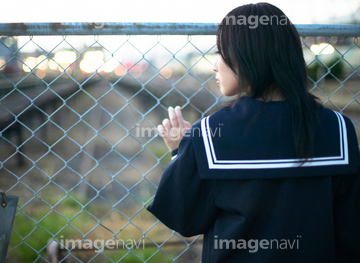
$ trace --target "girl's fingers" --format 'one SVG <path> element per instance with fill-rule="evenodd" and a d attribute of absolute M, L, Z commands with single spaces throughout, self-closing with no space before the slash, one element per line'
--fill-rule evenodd
<path fill-rule="evenodd" d="M 172 107 L 169 107 L 168 109 L 169 117 L 171 124 L 172 127 L 174 128 L 178 128 L 179 126 L 178 120 L 174 110 Z"/>
<path fill-rule="evenodd" d="M 159 134 L 163 137 L 167 134 L 165 129 L 163 125 L 158 125 L 157 127 Z"/>
<path fill-rule="evenodd" d="M 186 130 L 190 128 L 191 128 L 191 124 L 189 122 L 185 121 L 184 120 L 181 111 L 181 109 L 178 105 L 175 109 L 171 107 L 170 106 L 168 110 L 169 118 L 168 120 L 167 118 L 162 121 L 162 126 L 161 124 L 157 126 L 158 131 L 164 140 L 164 141 L 167 146 L 171 151 L 177 149 L 179 146 L 181 140 L 184 135 Z"/>
<path fill-rule="evenodd" d="M 162 123 L 164 128 L 165 128 L 166 133 L 170 133 L 169 132 L 171 128 L 171 127 L 169 119 L 164 119 Z"/>
<path fill-rule="evenodd" d="M 176 106 L 174 112 L 175 110 L 175 113 L 180 130 L 181 129 L 185 128 L 184 127 L 184 122 L 183 117 L 181 112 L 181 108 L 178 106 Z"/>

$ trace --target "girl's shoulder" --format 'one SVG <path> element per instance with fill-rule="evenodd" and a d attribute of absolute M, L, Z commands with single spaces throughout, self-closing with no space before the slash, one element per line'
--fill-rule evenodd
<path fill-rule="evenodd" d="M 224 108 L 202 119 L 194 125 L 191 131 L 192 143 L 198 163 L 200 175 L 206 178 L 215 178 L 219 177 L 231 179 L 300 177 L 314 174 L 319 176 L 325 175 L 351 173 L 358 165 L 358 144 L 354 127 L 350 119 L 339 113 L 323 107 L 319 107 L 319 126 L 316 130 L 315 139 L 315 157 L 306 161 L 295 157 L 293 130 L 289 105 L 287 101 L 267 103 L 248 98 L 239 101 L 231 107 Z"/>

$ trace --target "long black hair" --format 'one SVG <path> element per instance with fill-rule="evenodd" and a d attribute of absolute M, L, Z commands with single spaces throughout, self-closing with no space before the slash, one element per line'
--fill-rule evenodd
<path fill-rule="evenodd" d="M 247 96 L 257 99 L 265 99 L 276 91 L 285 99 L 290 102 L 296 154 L 297 158 L 309 159 L 313 154 L 314 136 L 317 120 L 317 109 L 320 105 L 316 102 L 316 98 L 308 92 L 306 70 L 300 38 L 295 27 L 280 9 L 268 3 L 258 3 L 245 5 L 235 8 L 219 23 L 217 34 L 217 45 L 218 51 L 224 61 L 239 79 L 239 95 L 246 90 Z"/>

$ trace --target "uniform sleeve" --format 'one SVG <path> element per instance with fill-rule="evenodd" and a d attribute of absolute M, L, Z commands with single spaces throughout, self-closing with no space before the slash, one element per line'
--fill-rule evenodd
<path fill-rule="evenodd" d="M 215 221 L 217 209 L 214 205 L 214 180 L 200 179 L 191 137 L 188 132 L 183 138 L 180 144 L 176 157 L 170 163 L 163 173 L 159 186 L 154 199 L 153 203 L 149 205 L 147 209 L 153 214 L 162 222 L 171 229 L 175 230 L 184 236 L 191 236 L 206 233 Z"/>
<path fill-rule="evenodd" d="M 356 139 L 355 129 L 350 121 L 346 119 L 348 123 L 349 138 L 352 138 L 349 142 L 354 150 L 351 152 L 358 161 L 358 168 L 357 173 L 338 176 L 334 179 L 334 186 L 335 188 L 333 200 L 334 214 L 335 238 L 336 252 L 337 262 L 360 262 L 360 161 L 358 147 L 358 143 Z"/>

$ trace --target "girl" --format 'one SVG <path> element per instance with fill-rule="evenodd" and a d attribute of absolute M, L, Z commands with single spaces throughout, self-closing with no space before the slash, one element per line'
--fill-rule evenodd
<path fill-rule="evenodd" d="M 347 117 L 321 106 L 307 90 L 307 79 L 300 38 L 295 28 L 281 10 L 267 3 L 261 3 L 241 6 L 231 11 L 220 23 L 217 33 L 217 46 L 219 54 L 214 66 L 217 83 L 225 96 L 239 95 L 234 103 L 203 119 L 191 127 L 182 117 L 180 108 L 169 108 L 169 120 L 165 119 L 158 129 L 174 158 L 164 172 L 154 202 L 147 208 L 167 226 L 185 236 L 204 234 L 202 262 L 219 262 L 223 263 L 238 262 L 300 262 L 360 262 L 360 197 L 359 148 L 353 124 Z"/>

